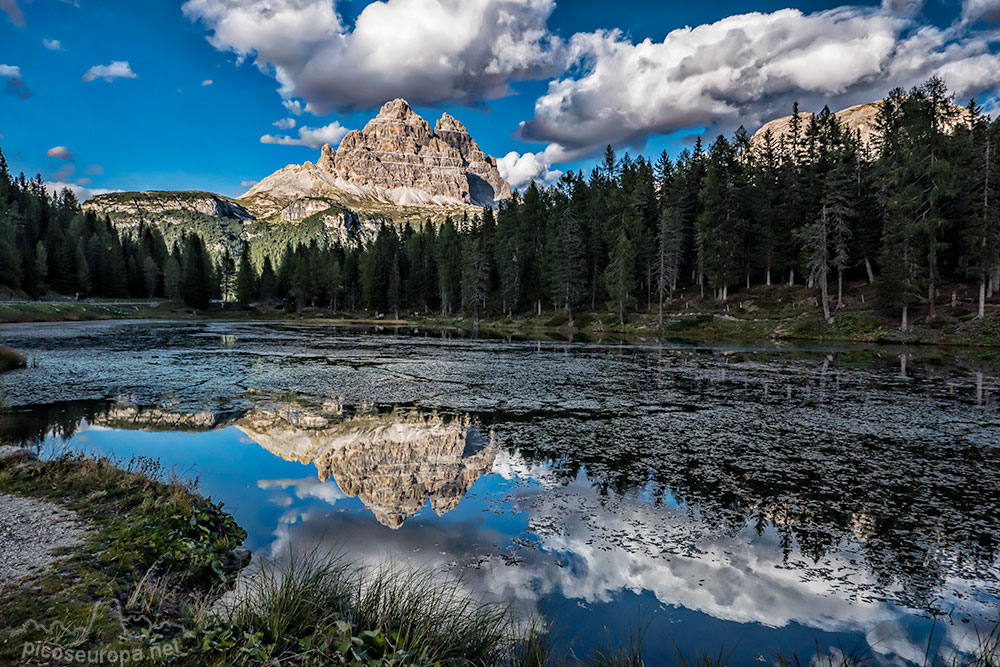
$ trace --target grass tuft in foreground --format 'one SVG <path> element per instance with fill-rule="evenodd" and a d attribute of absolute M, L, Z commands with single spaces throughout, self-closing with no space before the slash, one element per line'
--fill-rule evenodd
<path fill-rule="evenodd" d="M 227 599 L 221 609 L 202 607 L 189 621 L 190 630 L 184 636 L 185 653 L 194 663 L 210 665 L 257 665 L 265 663 L 303 665 L 352 664 L 460 665 L 541 664 L 547 650 L 530 628 L 520 631 L 507 606 L 479 602 L 464 591 L 459 580 L 445 579 L 433 572 L 386 565 L 364 567 L 313 552 L 282 563 L 266 563 Z"/>

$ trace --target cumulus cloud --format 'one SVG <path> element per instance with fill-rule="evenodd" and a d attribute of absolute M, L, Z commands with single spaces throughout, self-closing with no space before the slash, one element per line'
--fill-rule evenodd
<path fill-rule="evenodd" d="M 59 194 L 65 189 L 70 189 L 81 203 L 96 195 L 119 192 L 123 192 L 117 189 L 89 188 L 83 186 L 76 183 L 57 181 L 47 181 L 45 185 L 49 192 L 54 196 Z"/>
<path fill-rule="evenodd" d="M 349 130 L 338 122 L 334 121 L 328 125 L 318 128 L 302 127 L 298 128 L 298 137 L 286 136 L 276 136 L 265 134 L 259 139 L 262 144 L 272 144 L 288 146 L 304 146 L 318 149 L 327 143 L 337 145 Z"/>
<path fill-rule="evenodd" d="M 253 58 L 260 69 L 274 74 L 284 99 L 301 98 L 315 114 L 375 107 L 394 97 L 406 97 L 411 103 L 433 105 L 452 102 L 474 105 L 507 94 L 512 80 L 550 77 L 562 70 L 557 56 L 562 43 L 549 32 L 546 22 L 555 6 L 555 0 L 389 0 L 369 3 L 361 12 L 352 29 L 342 23 L 331 0 L 188 0 L 182 7 L 187 18 L 203 22 L 212 32 L 210 41 L 217 49 L 235 52 L 240 59 Z"/>
<path fill-rule="evenodd" d="M 214 81 L 210 79 L 207 79 L 202 81 L 201 86 L 205 87 L 210 86 L 214 84 Z"/>
<path fill-rule="evenodd" d="M 962 7 L 962 19 L 969 22 L 979 20 L 992 21 L 990 22 L 1000 21 L 1000 0 L 964 0 Z"/>
<path fill-rule="evenodd" d="M 292 118 L 287 118 L 276 121 L 272 124 L 280 129 L 289 130 L 295 128 L 296 124 L 296 120 Z"/>
<path fill-rule="evenodd" d="M 103 79 L 109 82 L 119 78 L 126 78 L 133 79 L 138 77 L 132 70 L 128 61 L 114 61 L 108 65 L 96 65 L 90 68 L 80 79 L 85 82 L 91 82 L 97 79 Z"/>
<path fill-rule="evenodd" d="M 547 185 L 555 182 L 563 175 L 562 171 L 551 169 L 552 163 L 550 155 L 553 151 L 544 151 L 536 153 L 520 153 L 512 151 L 497 160 L 497 166 L 501 175 L 511 186 L 515 188 L 527 185 L 533 181 Z"/>
<path fill-rule="evenodd" d="M 0 77 L 21 77 L 20 66 L 13 66 L 4 64 L 0 64 Z"/>
<path fill-rule="evenodd" d="M 55 51 L 59 51 L 64 50 L 60 40 L 54 39 L 43 39 L 43 46 L 47 49 Z"/>
<path fill-rule="evenodd" d="M 46 156 L 49 157 L 65 160 L 71 160 L 73 157 L 66 146 L 59 145 L 51 148 L 46 152 Z"/>
<path fill-rule="evenodd" d="M 288 112 L 296 116 L 300 116 L 304 111 L 303 106 L 299 100 L 290 99 L 282 100 L 282 104 Z"/>
<path fill-rule="evenodd" d="M 1000 36 L 953 28 L 920 27 L 901 13 L 900 3 L 888 3 L 889 8 L 844 7 L 810 14 L 791 9 L 731 16 L 717 22 L 673 31 L 660 42 L 645 40 L 635 44 L 617 30 L 574 35 L 569 46 L 572 67 L 536 101 L 534 119 L 521 124 L 518 135 L 525 140 L 560 144 L 569 158 L 595 152 L 605 144 L 642 146 L 647 136 L 696 127 L 728 132 L 743 124 L 752 129 L 772 117 L 787 114 L 794 100 L 808 109 L 828 104 L 836 109 L 879 98 L 895 86 L 909 87 L 939 74 L 960 97 L 995 89 L 1000 81 L 1000 57 L 991 50 Z"/>
<path fill-rule="evenodd" d="M 6 13 L 9 20 L 16 26 L 21 27 L 25 26 L 25 22 L 23 13 L 15 0 L 0 0 L 0 12 Z"/>

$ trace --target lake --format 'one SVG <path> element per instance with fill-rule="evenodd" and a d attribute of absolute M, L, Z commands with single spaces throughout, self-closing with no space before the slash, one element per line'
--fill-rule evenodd
<path fill-rule="evenodd" d="M 478 597 L 510 603 L 520 616 L 544 618 L 563 652 L 582 657 L 640 636 L 648 665 L 723 653 L 734 664 L 773 664 L 779 652 L 807 663 L 817 654 L 863 652 L 880 664 L 921 664 L 928 647 L 947 656 L 975 648 L 975 636 L 997 626 L 1000 595 L 1000 363 L 997 351 L 847 346 L 633 344 L 475 338 L 455 331 L 370 329 L 289 323 L 128 321 L 119 322 L 0 325 L 0 342 L 26 352 L 33 367 L 0 376 L 0 441 L 29 444 L 49 454 L 62 448 L 155 459 L 182 475 L 199 478 L 201 492 L 223 502 L 249 534 L 247 545 L 260 560 L 320 547 L 368 562 L 396 559 L 455 575 Z"/>

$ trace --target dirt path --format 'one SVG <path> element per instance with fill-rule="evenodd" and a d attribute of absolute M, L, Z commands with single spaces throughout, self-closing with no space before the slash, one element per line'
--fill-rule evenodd
<path fill-rule="evenodd" d="M 80 544 L 86 532 L 86 524 L 73 512 L 46 501 L 9 495 L 0 494 L 0 589 L 25 577 L 34 571 L 48 567 L 57 557 L 52 551 L 61 547 L 72 547 Z"/>

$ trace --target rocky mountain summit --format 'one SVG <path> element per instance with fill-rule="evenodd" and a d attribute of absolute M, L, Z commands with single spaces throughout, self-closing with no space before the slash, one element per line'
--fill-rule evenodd
<path fill-rule="evenodd" d="M 511 196 L 509 186 L 500 175 L 495 159 L 485 154 L 460 122 L 447 114 L 437 121 L 434 129 L 401 98 L 384 105 L 377 115 L 361 130 L 353 130 L 345 136 L 336 150 L 325 144 L 316 164 L 290 165 L 262 180 L 239 199 L 260 206 L 263 201 L 284 202 L 291 196 L 334 199 L 352 208 L 367 209 L 366 203 L 412 207 L 441 207 L 457 209 L 490 206 Z"/>

